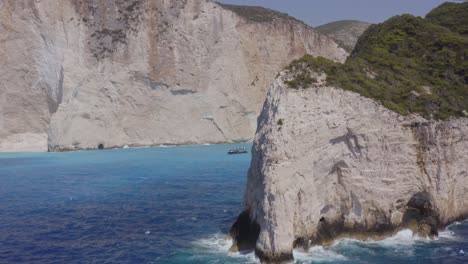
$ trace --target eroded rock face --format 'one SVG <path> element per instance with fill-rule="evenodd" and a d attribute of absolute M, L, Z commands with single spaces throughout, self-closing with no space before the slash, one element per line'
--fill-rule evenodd
<path fill-rule="evenodd" d="M 436 236 L 438 229 L 451 222 L 468 216 L 468 118 L 463 118 L 442 122 L 429 121 L 417 116 L 400 116 L 372 100 L 342 89 L 320 85 L 302 90 L 288 89 L 280 76 L 270 90 L 259 120 L 259 125 L 253 148 L 253 154 L 245 197 L 245 209 L 249 212 L 250 220 L 260 225 L 260 233 L 256 245 L 257 255 L 263 260 L 275 262 L 283 260 L 284 256 L 292 257 L 292 247 L 308 247 L 315 244 L 326 244 L 341 236 L 353 236 L 361 239 L 382 237 L 390 234 L 400 228 L 410 228 L 421 235 Z"/>
<path fill-rule="evenodd" d="M 266 94 L 266 89 L 276 74 L 292 60 L 308 53 L 342 61 L 348 56 L 334 41 L 295 20 L 277 19 L 267 22 L 251 21 L 212 2 L 201 0 L 172 1 L 124 0 L 74 0 L 56 1 L 2 0 L 0 4 L 0 106 L 0 146 L 15 147 L 45 136 L 51 151 L 83 149 L 96 149 L 101 143 L 105 148 L 165 144 L 191 144 L 245 141 L 253 137 L 257 117 Z M 41 142 L 39 149 L 45 150 Z"/>
<path fill-rule="evenodd" d="M 260 232 L 260 227 L 257 222 L 251 219 L 248 211 L 245 211 L 240 214 L 238 218 L 231 228 L 230 233 L 229 231 L 229 236 L 233 238 L 237 241 L 230 250 L 234 252 L 240 252 L 253 249 L 254 248 Z"/>

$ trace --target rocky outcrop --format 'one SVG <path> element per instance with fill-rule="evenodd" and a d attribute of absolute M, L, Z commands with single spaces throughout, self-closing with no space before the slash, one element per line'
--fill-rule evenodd
<path fill-rule="evenodd" d="M 315 29 L 320 32 L 334 39 L 343 47 L 348 51 L 352 52 L 357 43 L 359 38 L 367 29 L 371 24 L 366 22 L 359 21 L 353 20 L 342 20 L 340 21 L 332 22 L 327 24 L 316 27 Z"/>
<path fill-rule="evenodd" d="M 468 118 L 459 118 L 441 122 L 424 119 L 416 115 L 402 116 L 386 108 L 371 99 L 363 97 L 356 93 L 325 85 L 323 74 L 315 76 L 317 82 L 307 89 L 291 89 L 283 82 L 289 78 L 286 71 L 275 82 L 270 90 L 259 119 L 259 125 L 253 147 L 253 154 L 245 197 L 245 209 L 251 224 L 259 225 L 260 231 L 255 244 L 257 255 L 265 262 L 278 262 L 291 259 L 293 247 L 308 247 L 318 244 L 326 244 L 339 237 L 350 236 L 361 239 L 378 238 L 388 235 L 402 228 L 410 228 L 422 236 L 435 236 L 440 228 L 455 220 L 468 217 Z M 235 235 L 243 232 L 238 228 L 231 234 L 236 240 L 235 246 L 242 242 L 242 237 Z"/>
<path fill-rule="evenodd" d="M 334 41 L 300 22 L 280 16 L 268 21 L 251 20 L 215 3 L 203 0 L 165 1 L 134 0 L 130 1 L 73 0 L 57 1 L 1 0 L 0 5 L 0 112 L 0 147 L 16 150 L 21 146 L 54 151 L 132 146 L 168 144 L 189 144 L 245 141 L 253 137 L 257 117 L 266 94 L 266 89 L 276 74 L 292 60 L 308 53 L 342 61 L 348 56 Z"/>

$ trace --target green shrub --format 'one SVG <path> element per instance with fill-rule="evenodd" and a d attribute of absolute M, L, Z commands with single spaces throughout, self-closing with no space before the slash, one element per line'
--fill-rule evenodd
<path fill-rule="evenodd" d="M 431 12 L 426 19 L 407 15 L 394 17 L 379 25 L 372 25 L 360 38 L 354 50 L 344 65 L 320 57 L 316 58 L 309 55 L 295 61 L 287 68 L 293 78 L 285 82 L 293 89 L 308 88 L 314 82 L 311 77 L 311 72 L 325 73 L 327 77 L 326 81 L 328 85 L 339 87 L 352 91 L 381 102 L 384 106 L 400 114 L 418 113 L 427 118 L 446 119 L 452 116 L 463 116 L 462 111 L 468 109 L 468 38 L 459 20 L 445 19 L 442 11 L 436 9 Z M 444 5 L 439 8 L 445 9 L 460 5 L 457 16 L 466 20 L 468 14 L 467 3 Z M 431 94 L 424 90 L 424 86 L 431 87 Z"/>
<path fill-rule="evenodd" d="M 273 22 L 277 20 L 294 21 L 301 24 L 305 24 L 303 22 L 293 17 L 292 17 L 285 13 L 283 13 L 266 8 L 257 6 L 246 6 L 227 4 L 218 2 L 216 3 L 225 9 L 233 12 L 249 21 L 260 23 L 269 23 Z"/>

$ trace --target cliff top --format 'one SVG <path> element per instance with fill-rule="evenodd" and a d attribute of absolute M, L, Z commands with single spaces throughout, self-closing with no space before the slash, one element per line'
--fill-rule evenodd
<path fill-rule="evenodd" d="M 341 46 L 349 52 L 353 50 L 359 38 L 371 24 L 370 23 L 354 20 L 341 20 L 322 25 L 315 28 L 315 29 L 324 34 L 334 39 Z"/>
<path fill-rule="evenodd" d="M 468 38 L 465 21 L 468 16 L 468 2 L 444 4 L 435 9 L 425 18 L 415 17 L 411 15 L 396 16 L 381 24 L 371 26 L 360 38 L 352 54 L 344 65 L 337 64 L 322 58 L 315 58 L 308 56 L 294 62 L 289 66 L 290 78 L 287 82 L 291 88 L 309 87 L 317 81 L 309 73 L 319 71 L 327 74 L 327 84 L 355 92 L 378 101 L 388 108 L 403 115 L 417 113 L 427 118 L 442 119 L 447 119 L 451 117 L 467 116 L 468 106 L 468 62 L 466 58 L 468 54 Z"/>
<path fill-rule="evenodd" d="M 233 12 L 249 21 L 261 23 L 266 23 L 273 22 L 279 20 L 284 20 L 297 22 L 306 25 L 304 22 L 297 19 L 285 13 L 280 12 L 266 8 L 258 6 L 244 6 L 227 4 L 216 2 L 220 6 L 225 9 Z"/>
<path fill-rule="evenodd" d="M 447 2 L 443 4 L 437 8 L 431 11 L 426 17 L 428 19 L 432 22 L 451 29 L 451 30 L 460 34 L 468 34 L 468 15 L 467 17 L 468 9 L 468 2 L 465 1 L 464 3 L 459 3 Z"/>
<path fill-rule="evenodd" d="M 364 25 L 368 26 L 372 24 L 371 23 L 355 20 L 338 20 L 340 21 L 336 21 L 325 24 L 315 27 L 316 29 L 321 31 L 324 33 L 328 34 L 348 28 L 354 27 L 356 25 Z"/>

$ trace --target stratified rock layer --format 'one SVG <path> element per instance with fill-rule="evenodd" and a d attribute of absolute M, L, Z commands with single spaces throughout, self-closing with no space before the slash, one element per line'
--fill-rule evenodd
<path fill-rule="evenodd" d="M 300 22 L 279 16 L 264 22 L 251 21 L 215 3 L 203 0 L 168 1 L 131 0 L 71 0 L 57 1 L 1 0 L 0 5 L 0 112 L 0 149 L 5 150 L 18 150 L 31 148 L 55 151 L 117 147 L 168 144 L 188 144 L 244 141 L 253 138 L 257 117 L 266 94 L 266 89 L 276 74 L 292 60 L 308 53 L 342 61 L 348 56 L 334 41 Z"/>
<path fill-rule="evenodd" d="M 317 76 L 318 83 L 312 88 L 297 90 L 287 88 L 282 79 L 288 79 L 287 75 L 277 79 L 270 90 L 259 120 L 259 127 L 254 141 L 253 154 L 245 197 L 245 208 L 250 217 L 250 221 L 261 226 L 256 246 L 257 255 L 262 259 L 273 262 L 292 258 L 293 247 L 327 243 L 340 236 L 377 237 L 391 233 L 399 228 L 411 228 L 421 235 L 435 236 L 441 227 L 451 222 L 468 216 L 468 118 L 463 118 L 442 122 L 429 121 L 417 116 L 404 117 L 389 110 L 378 103 L 355 93 L 332 87 L 323 87 L 324 76 Z"/>

